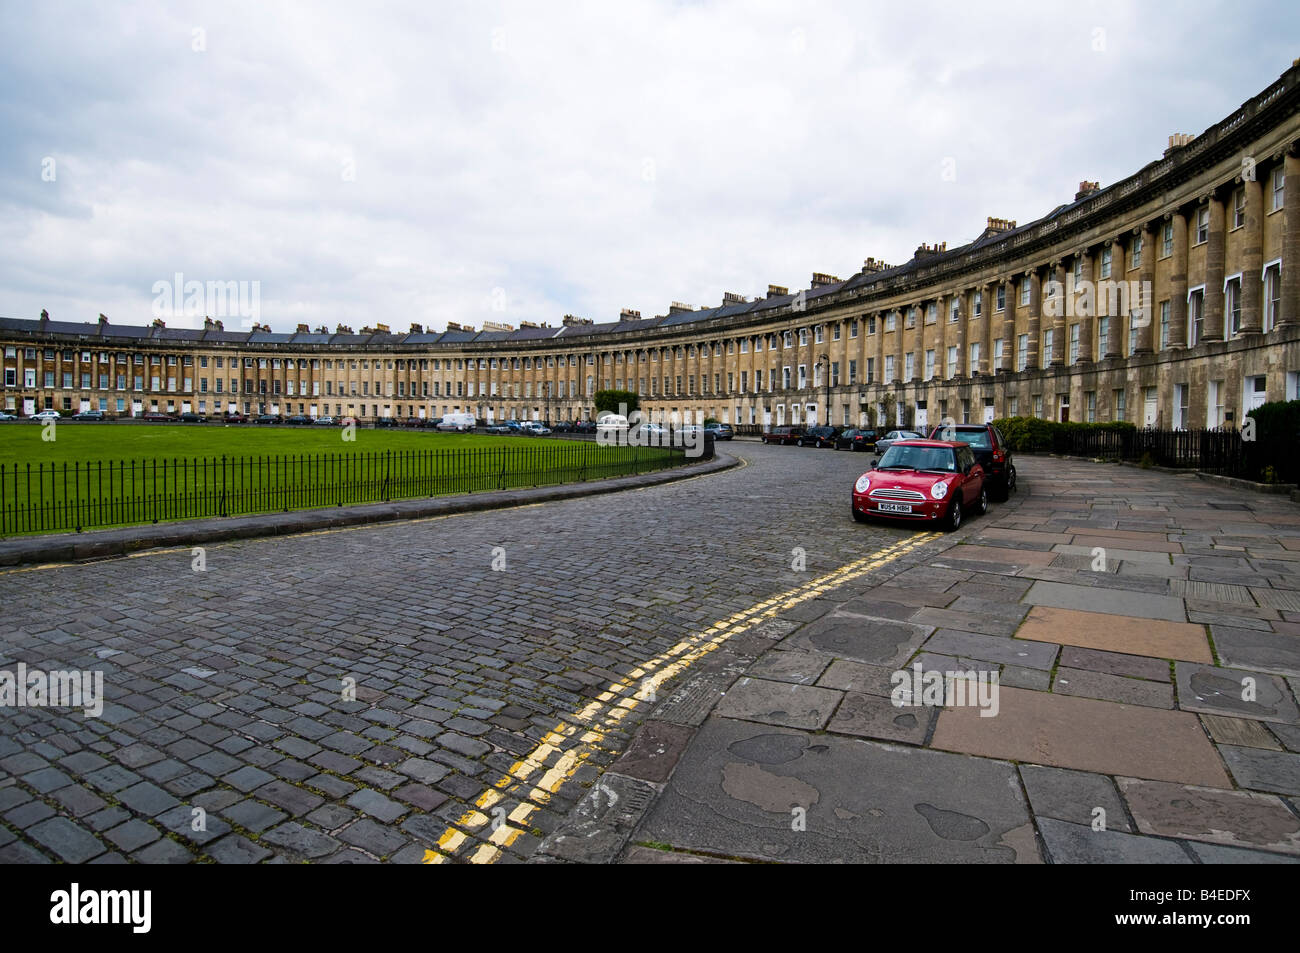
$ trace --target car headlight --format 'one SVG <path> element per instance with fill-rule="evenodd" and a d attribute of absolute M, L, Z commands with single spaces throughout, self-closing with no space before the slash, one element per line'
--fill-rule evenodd
<path fill-rule="evenodd" d="M 936 500 L 940 500 L 944 498 L 950 485 L 946 482 L 938 482 L 932 486 L 931 491 L 932 498 Z"/>
<path fill-rule="evenodd" d="M 855 491 L 859 493 L 866 493 L 869 489 L 869 474 L 864 474 L 859 477 L 855 484 Z"/>

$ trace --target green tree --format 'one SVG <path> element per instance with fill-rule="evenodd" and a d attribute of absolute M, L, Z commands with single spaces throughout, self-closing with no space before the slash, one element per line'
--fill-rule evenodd
<path fill-rule="evenodd" d="M 636 391 L 610 389 L 596 391 L 594 395 L 594 405 L 598 414 L 608 412 L 629 414 L 634 411 L 639 409 L 639 396 Z"/>

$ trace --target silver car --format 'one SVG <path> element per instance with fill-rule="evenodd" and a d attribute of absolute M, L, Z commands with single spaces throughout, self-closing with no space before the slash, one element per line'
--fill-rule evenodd
<path fill-rule="evenodd" d="M 895 441 L 911 439 L 924 439 L 924 435 L 915 431 L 897 430 L 893 430 L 888 432 L 884 437 L 877 440 L 875 446 L 876 453 L 883 454 Z"/>

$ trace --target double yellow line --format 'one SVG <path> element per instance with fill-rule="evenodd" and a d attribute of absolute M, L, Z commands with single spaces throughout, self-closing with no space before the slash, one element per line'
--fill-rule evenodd
<path fill-rule="evenodd" d="M 737 613 L 679 641 L 676 645 L 613 683 L 585 707 L 562 720 L 533 749 L 487 789 L 438 839 L 435 849 L 426 850 L 423 863 L 445 863 L 472 840 L 470 835 L 490 825 L 491 833 L 474 849 L 466 851 L 469 863 L 492 864 L 520 836 L 528 821 L 601 745 L 609 731 L 615 728 L 644 701 L 655 701 L 659 687 L 737 634 L 750 630 L 786 610 L 887 565 L 941 534 L 927 531 L 908 538 Z M 507 816 L 499 805 L 506 797 L 505 790 L 519 784 L 532 784 L 525 798 Z M 559 754 L 549 768 L 546 763 Z"/>

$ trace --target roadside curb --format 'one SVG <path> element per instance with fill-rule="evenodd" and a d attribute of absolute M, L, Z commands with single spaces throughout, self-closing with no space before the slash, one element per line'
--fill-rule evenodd
<path fill-rule="evenodd" d="M 290 535 L 323 529 L 390 522 L 483 511 L 580 498 L 655 486 L 725 471 L 742 463 L 733 455 L 717 452 L 714 459 L 663 471 L 595 482 L 363 505 L 156 524 L 46 536 L 18 537 L 0 541 L 0 567 L 47 563 L 61 563 L 115 557 L 155 548 L 179 547 L 252 538 Z"/>

